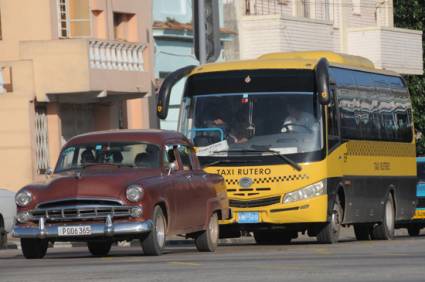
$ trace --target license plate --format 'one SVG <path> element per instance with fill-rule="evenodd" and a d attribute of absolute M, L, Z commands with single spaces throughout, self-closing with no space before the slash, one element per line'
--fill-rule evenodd
<path fill-rule="evenodd" d="M 79 236 L 90 235 L 92 234 L 91 227 L 92 226 L 60 226 L 62 227 L 58 227 L 58 235 L 61 236 Z"/>
<path fill-rule="evenodd" d="M 238 215 L 238 223 L 258 223 L 259 221 L 259 213 L 257 212 L 239 212 Z"/>

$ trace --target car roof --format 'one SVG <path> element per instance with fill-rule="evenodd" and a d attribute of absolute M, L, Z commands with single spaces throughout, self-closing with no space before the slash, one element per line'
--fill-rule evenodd
<path fill-rule="evenodd" d="M 143 142 L 161 145 L 168 144 L 183 144 L 187 145 L 192 146 L 189 140 L 182 134 L 175 131 L 168 130 L 150 129 L 136 130 L 138 129 L 116 129 L 118 130 L 97 131 L 79 135 L 74 137 L 68 141 L 65 147 L 72 145 L 89 143 L 96 142 L 106 142 L 104 141 L 112 142 L 135 141 Z"/>

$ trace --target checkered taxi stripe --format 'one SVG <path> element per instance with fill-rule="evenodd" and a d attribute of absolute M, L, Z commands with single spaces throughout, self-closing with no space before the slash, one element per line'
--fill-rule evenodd
<path fill-rule="evenodd" d="M 271 177 L 255 178 L 253 178 L 253 183 L 256 184 L 260 184 L 275 183 L 291 181 L 304 180 L 309 179 L 309 176 L 306 174 L 296 174 L 292 175 L 288 175 Z M 239 179 L 229 179 L 225 179 L 227 185 L 232 185 L 230 186 L 239 185 Z"/>

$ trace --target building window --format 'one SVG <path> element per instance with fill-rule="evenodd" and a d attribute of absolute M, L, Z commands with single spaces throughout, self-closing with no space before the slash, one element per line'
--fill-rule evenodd
<path fill-rule="evenodd" d="M 49 161 L 48 138 L 47 114 L 46 106 L 36 106 L 35 113 L 35 126 L 36 148 L 36 154 L 37 170 L 39 174 L 45 174 L 49 167 Z"/>
<path fill-rule="evenodd" d="M 355 15 L 360 15 L 361 13 L 361 0 L 352 0 L 352 13 Z"/>
<path fill-rule="evenodd" d="M 11 67 L 0 67 L 0 94 L 3 94 L 9 92 L 13 92 L 12 74 L 12 70 Z"/>
<path fill-rule="evenodd" d="M 330 4 L 329 0 L 324 0 L 323 5 L 323 19 L 326 21 L 330 21 Z"/>
<path fill-rule="evenodd" d="M 59 37 L 65 38 L 74 37 L 87 37 L 91 36 L 91 24 L 90 17 L 89 0 L 58 0 L 58 13 L 59 33 Z"/>
<path fill-rule="evenodd" d="M 310 1 L 306 0 L 298 0 L 297 3 L 297 16 L 301 17 L 310 18 Z"/>
<path fill-rule="evenodd" d="M 116 40 L 119 40 L 133 42 L 137 41 L 137 30 L 136 19 L 135 14 L 125 13 L 114 13 L 114 36 Z"/>

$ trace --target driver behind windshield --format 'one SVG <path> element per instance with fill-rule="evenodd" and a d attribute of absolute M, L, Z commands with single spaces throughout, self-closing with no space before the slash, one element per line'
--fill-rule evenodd
<path fill-rule="evenodd" d="M 307 112 L 303 111 L 303 107 L 298 104 L 286 104 L 286 111 L 289 115 L 284 120 L 281 132 L 309 133 L 311 133 L 313 128 L 316 123 L 314 118 L 312 114 Z"/>

